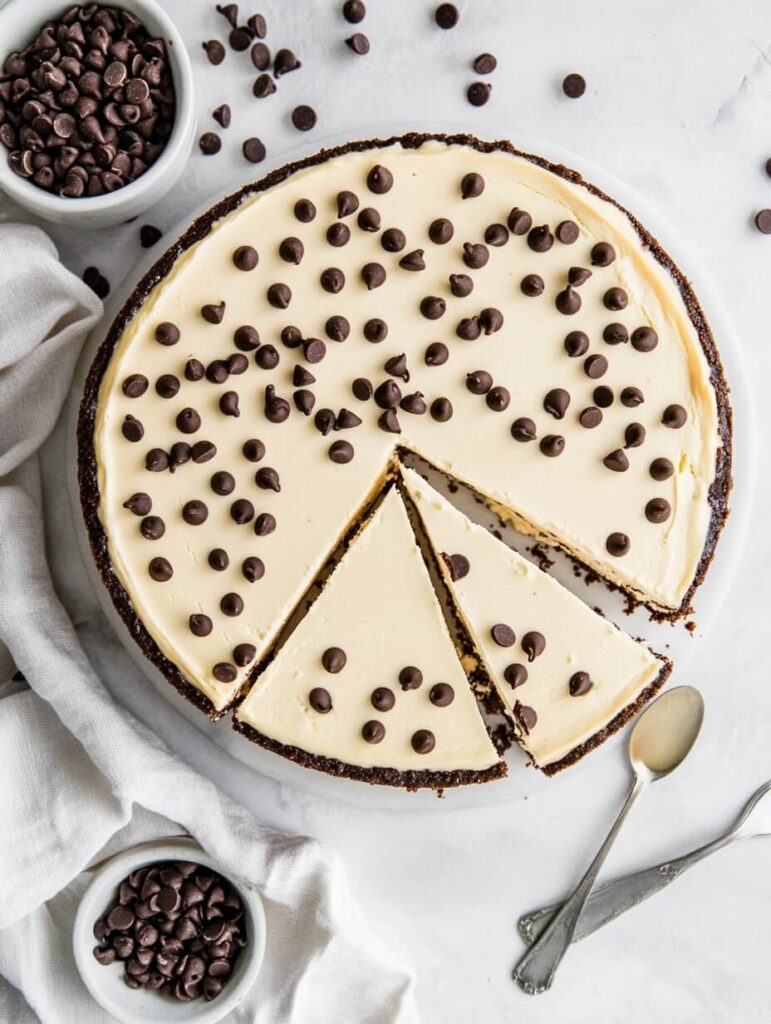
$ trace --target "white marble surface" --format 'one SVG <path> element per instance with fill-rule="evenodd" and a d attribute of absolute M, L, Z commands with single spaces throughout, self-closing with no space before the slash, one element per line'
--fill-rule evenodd
<path fill-rule="evenodd" d="M 771 204 L 771 182 L 762 169 L 771 151 L 771 24 L 763 6 L 707 0 L 624 2 L 545 0 L 535 5 L 466 0 L 458 28 L 442 33 L 430 21 L 431 4 L 407 0 L 371 0 L 364 29 L 373 41 L 370 56 L 356 59 L 341 43 L 350 30 L 338 15 L 338 2 L 265 0 L 258 6 L 269 19 L 271 46 L 290 45 L 303 60 L 304 70 L 281 81 L 278 94 L 262 103 L 251 98 L 248 56 L 229 53 L 225 65 L 214 69 L 204 61 L 199 41 L 223 34 L 223 22 L 203 0 L 165 0 L 190 46 L 196 70 L 201 131 L 211 126 L 209 111 L 226 99 L 234 109 L 233 124 L 218 158 L 195 156 L 179 188 L 143 220 L 167 228 L 202 200 L 250 174 L 239 152 L 242 138 L 259 134 L 275 160 L 300 141 L 287 116 L 295 103 L 310 102 L 320 114 L 314 138 L 330 134 L 366 135 L 372 124 L 453 121 L 483 136 L 506 130 L 571 150 L 629 183 L 670 222 L 716 287 L 739 337 L 755 399 L 762 475 L 771 379 L 771 242 L 752 228 L 754 210 Z M 509 971 L 523 949 L 514 927 L 519 914 L 561 893 L 575 881 L 613 816 L 627 783 L 622 752 L 609 751 L 523 801 L 496 807 L 423 813 L 371 811 L 323 801 L 261 778 L 226 758 L 154 695 L 107 629 L 84 575 L 73 542 L 63 480 L 64 438 L 60 429 L 46 457 L 50 551 L 62 595 L 111 688 L 164 736 L 186 746 L 189 760 L 271 824 L 319 836 L 337 848 L 347 867 L 352 886 L 377 930 L 416 970 L 419 1005 L 427 1024 L 484 1022 L 684 1022 L 769 1021 L 767 908 L 771 894 L 768 852 L 761 842 L 747 843 L 707 862 L 660 896 L 571 951 L 550 994 L 531 999 L 514 988 Z M 607 873 L 621 872 L 682 851 L 726 823 L 754 788 L 771 776 L 771 712 L 767 660 L 771 541 L 766 521 L 771 486 L 761 474 L 733 585 L 678 680 L 704 687 L 708 706 L 703 737 L 682 773 L 657 787 L 639 807 L 612 856 Z M 140 256 L 137 223 L 101 234 L 52 231 L 65 261 L 78 271 L 94 262 L 115 284 Z M 475 111 L 463 99 L 471 58 L 484 49 L 499 57 L 491 104 Z M 561 75 L 575 69 L 585 74 L 590 87 L 583 99 L 571 103 L 560 94 Z M 20 215 L 0 199 L 0 218 Z"/>

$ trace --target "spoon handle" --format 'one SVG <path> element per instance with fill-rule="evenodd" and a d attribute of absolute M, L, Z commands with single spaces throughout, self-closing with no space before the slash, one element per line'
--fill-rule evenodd
<path fill-rule="evenodd" d="M 648 784 L 636 777 L 625 802 L 608 835 L 588 869 L 572 894 L 556 912 L 539 937 L 519 961 L 513 973 L 513 979 L 526 994 L 540 994 L 550 987 L 557 969 L 571 942 L 580 915 L 598 874 L 625 819 L 637 798 Z"/>
<path fill-rule="evenodd" d="M 663 889 L 688 869 L 707 856 L 726 846 L 734 839 L 735 835 L 723 835 L 715 840 L 682 856 L 613 880 L 593 890 L 587 900 L 576 925 L 572 941 L 579 941 Z M 543 932 L 549 921 L 561 907 L 559 903 L 525 914 L 518 922 L 519 932 L 528 945 L 534 944 Z"/>

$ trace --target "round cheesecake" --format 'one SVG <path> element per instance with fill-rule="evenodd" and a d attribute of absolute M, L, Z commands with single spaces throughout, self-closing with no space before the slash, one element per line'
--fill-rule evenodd
<path fill-rule="evenodd" d="M 144 653 L 182 694 L 215 719 L 262 681 L 264 671 L 303 616 L 318 580 L 343 553 L 385 491 L 403 451 L 412 452 L 473 490 L 492 510 L 524 532 L 559 548 L 662 618 L 684 616 L 711 560 L 725 516 L 730 485 L 730 411 L 719 356 L 702 311 L 684 275 L 634 217 L 574 172 L 500 143 L 484 143 L 470 137 L 410 135 L 343 146 L 281 169 L 218 203 L 195 222 L 144 277 L 106 336 L 89 373 L 79 423 L 81 498 L 94 556 L 114 603 Z M 382 610 L 411 597 L 392 576 Z"/>

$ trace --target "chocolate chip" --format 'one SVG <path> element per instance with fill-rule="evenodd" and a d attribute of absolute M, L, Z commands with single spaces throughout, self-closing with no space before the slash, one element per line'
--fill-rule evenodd
<path fill-rule="evenodd" d="M 224 301 L 214 304 L 204 304 L 201 308 L 200 312 L 204 320 L 211 324 L 216 325 L 221 323 L 224 316 L 226 305 Z"/>
<path fill-rule="evenodd" d="M 314 420 L 314 424 L 321 434 L 325 436 L 334 429 L 336 418 L 335 413 L 330 409 L 325 408 L 317 411 Z"/>
<path fill-rule="evenodd" d="M 208 563 L 210 567 L 216 571 L 223 571 L 227 569 L 229 564 L 229 558 L 226 552 L 223 549 L 217 548 L 211 550 L 208 556 Z"/>
<path fill-rule="evenodd" d="M 231 120 L 231 107 L 226 103 L 219 106 L 212 112 L 212 116 L 217 123 L 224 129 L 226 129 L 230 126 Z"/>
<path fill-rule="evenodd" d="M 516 688 L 524 684 L 528 678 L 528 671 L 526 667 L 519 663 L 512 663 L 505 668 L 503 674 L 505 680 L 514 688 Z"/>
<path fill-rule="evenodd" d="M 399 683 L 403 691 L 413 690 L 417 689 L 422 685 L 423 679 L 423 675 L 420 669 L 414 666 L 407 666 L 400 671 L 399 676 Z"/>
<path fill-rule="evenodd" d="M 385 194 L 393 187 L 393 175 L 387 168 L 379 164 L 375 164 L 369 171 L 367 177 L 367 186 L 372 193 L 377 194 Z"/>
<path fill-rule="evenodd" d="M 140 229 L 140 243 L 143 248 L 151 248 L 162 236 L 162 232 L 156 227 L 152 225 L 142 225 Z"/>
<path fill-rule="evenodd" d="M 212 383 L 220 384 L 227 380 L 229 373 L 226 362 L 222 360 L 213 360 L 206 368 L 205 373 L 206 379 Z"/>
<path fill-rule="evenodd" d="M 326 354 L 326 345 L 321 339 L 315 338 L 308 338 L 303 340 L 303 351 L 305 360 L 312 364 L 316 364 L 322 361 Z"/>
<path fill-rule="evenodd" d="M 560 242 L 567 245 L 575 243 L 579 236 L 579 229 L 577 224 L 571 220 L 565 220 L 559 223 L 555 231 L 555 235 Z"/>
<path fill-rule="evenodd" d="M 514 206 L 510 212 L 507 219 L 507 223 L 510 230 L 515 236 L 522 236 L 528 233 L 532 226 L 532 218 L 529 213 Z"/>
<path fill-rule="evenodd" d="M 221 662 L 213 665 L 212 673 L 215 679 L 220 682 L 227 683 L 234 682 L 237 677 L 237 671 L 235 667 L 229 663 L 225 662 Z M 179 993 L 177 989 L 177 995 L 179 999 Z"/>
<path fill-rule="evenodd" d="M 576 266 L 569 269 L 568 278 L 569 283 L 575 287 L 578 287 L 584 284 L 591 276 L 592 272 L 586 268 Z"/>
<path fill-rule="evenodd" d="M 247 352 L 255 350 L 259 345 L 260 339 L 258 331 L 254 327 L 247 325 L 243 325 L 234 331 L 234 343 L 239 350 L 243 352 Z"/>
<path fill-rule="evenodd" d="M 184 375 L 187 380 L 193 382 L 201 380 L 205 374 L 205 367 L 199 360 L 192 358 L 186 361 L 184 371 Z"/>
<path fill-rule="evenodd" d="M 199 637 L 204 637 L 210 635 L 213 629 L 213 624 L 211 619 L 206 615 L 199 613 L 189 615 L 189 628 L 192 634 Z"/>
<path fill-rule="evenodd" d="M 540 450 L 546 457 L 556 457 L 560 455 L 564 449 L 565 445 L 565 438 L 559 435 L 545 435 L 539 443 Z"/>
<path fill-rule="evenodd" d="M 218 471 L 211 476 L 210 485 L 213 492 L 219 495 L 229 495 L 235 489 L 235 480 L 232 474 L 226 471 Z"/>
<path fill-rule="evenodd" d="M 271 490 L 278 493 L 281 489 L 279 474 L 273 467 L 260 467 L 255 474 L 255 482 L 259 488 L 264 489 Z"/>
<path fill-rule="evenodd" d="M 438 422 L 447 422 L 453 416 L 453 408 L 449 399 L 445 397 L 439 397 L 432 402 L 430 408 L 430 413 L 433 419 Z"/>
<path fill-rule="evenodd" d="M 222 43 L 218 40 L 209 40 L 201 44 L 210 63 L 214 65 L 218 65 L 222 63 L 225 57 L 226 52 Z"/>
<path fill-rule="evenodd" d="M 157 448 L 153 448 L 147 454 L 145 460 L 145 465 L 146 469 L 152 472 L 162 472 L 169 468 L 169 456 L 164 450 Z"/>
<path fill-rule="evenodd" d="M 388 327 L 384 320 L 377 318 L 371 318 L 364 324 L 363 333 L 366 340 L 372 343 L 382 343 L 388 335 Z"/>
<path fill-rule="evenodd" d="M 256 517 L 254 531 L 256 536 L 267 536 L 274 532 L 277 524 L 274 516 L 269 513 L 261 513 Z"/>
<path fill-rule="evenodd" d="M 232 49 L 238 52 L 244 52 L 249 46 L 252 39 L 252 34 L 248 29 L 237 27 L 231 31 L 229 38 L 229 43 Z"/>
<path fill-rule="evenodd" d="M 337 464 L 346 464 L 351 462 L 354 457 L 354 447 L 349 442 L 340 440 L 333 442 L 328 451 L 329 460 Z"/>
<path fill-rule="evenodd" d="M 162 518 L 153 515 L 149 515 L 144 518 L 140 524 L 140 532 L 145 539 L 152 540 L 159 540 L 165 533 L 165 524 Z"/>
<path fill-rule="evenodd" d="M 483 243 L 464 243 L 463 248 L 464 252 L 463 259 L 465 265 L 472 269 L 479 269 L 485 266 L 489 258 L 489 250 Z"/>
<path fill-rule="evenodd" d="M 406 245 L 406 237 L 403 231 L 397 228 L 389 228 L 384 231 L 381 240 L 382 249 L 394 253 L 402 251 Z"/>
<path fill-rule="evenodd" d="M 449 554 L 442 552 L 441 556 L 446 566 L 450 576 L 450 579 L 454 582 L 466 577 L 470 571 L 470 564 L 467 557 L 459 553 Z"/>
<path fill-rule="evenodd" d="M 625 447 L 630 448 L 639 447 L 644 443 L 646 436 L 646 431 L 644 426 L 639 423 L 630 423 L 625 429 Z"/>
<path fill-rule="evenodd" d="M 598 242 L 592 247 L 591 254 L 591 262 L 593 266 L 605 267 L 613 263 L 616 257 L 615 249 L 610 243 L 604 242 Z"/>
<path fill-rule="evenodd" d="M 511 433 L 513 438 L 520 442 L 528 442 L 536 439 L 536 425 L 532 419 L 525 417 L 520 417 L 514 421 L 511 427 Z"/>
<path fill-rule="evenodd" d="M 185 442 L 175 442 L 171 447 L 169 454 L 169 472 L 174 473 L 177 467 L 187 463 L 192 458 L 192 449 L 190 445 Z"/>
<path fill-rule="evenodd" d="M 452 222 L 445 218 L 438 218 L 433 221 L 429 227 L 428 232 L 430 240 L 435 244 L 442 245 L 448 243 L 452 238 L 454 234 L 454 228 Z"/>
<path fill-rule="evenodd" d="M 368 401 L 372 396 L 373 392 L 373 388 L 371 383 L 368 379 L 359 377 L 361 378 L 355 378 L 352 384 L 352 391 L 355 397 L 361 401 Z"/>
<path fill-rule="evenodd" d="M 449 351 L 446 345 L 441 342 L 431 342 L 426 349 L 424 359 L 426 365 L 431 367 L 445 364 L 449 357 Z"/>
<path fill-rule="evenodd" d="M 568 686 L 569 692 L 572 697 L 576 697 L 584 695 L 592 689 L 593 683 L 588 673 L 584 671 L 579 671 L 571 675 Z"/>
<path fill-rule="evenodd" d="M 528 657 L 528 661 L 532 663 L 536 658 L 542 654 L 546 646 L 544 635 L 537 631 L 529 631 L 522 637 L 521 644 L 523 650 Z"/>
<path fill-rule="evenodd" d="M 629 462 L 625 452 L 621 449 L 616 449 L 603 458 L 604 465 L 609 469 L 615 472 L 624 472 L 629 469 Z"/>
<path fill-rule="evenodd" d="M 271 59 L 271 53 L 269 48 L 265 43 L 258 41 L 252 45 L 250 52 L 250 57 L 253 65 L 258 71 L 265 72 L 270 67 Z"/>
<path fill-rule="evenodd" d="M 320 274 L 320 282 L 323 289 L 329 293 L 336 294 L 340 292 L 345 284 L 345 276 L 342 270 L 338 268 L 328 268 Z"/>
<path fill-rule="evenodd" d="M 607 552 L 615 557 L 621 557 L 627 554 L 631 546 L 629 538 L 626 534 L 619 532 L 613 532 L 607 537 L 606 546 Z"/>
<path fill-rule="evenodd" d="M 283 48 L 277 51 L 274 61 L 274 73 L 277 78 L 284 74 L 291 72 L 300 68 L 301 63 L 291 50 Z"/>
<path fill-rule="evenodd" d="M 220 608 L 223 613 L 230 617 L 235 617 L 239 615 L 243 612 L 244 604 L 243 599 L 237 594 L 231 592 L 224 595 L 220 602 Z"/>
<path fill-rule="evenodd" d="M 427 407 L 425 400 L 421 392 L 416 392 L 407 395 L 400 401 L 400 408 L 409 414 L 414 415 L 421 415 L 425 414 Z"/>
<path fill-rule="evenodd" d="M 664 426 L 673 429 L 679 429 L 687 422 L 687 412 L 683 406 L 676 404 L 672 404 L 666 407 L 662 415 L 661 421 Z"/>
<path fill-rule="evenodd" d="M 249 643 L 241 643 L 236 646 L 233 651 L 233 659 L 238 667 L 245 667 L 255 660 L 256 654 L 256 650 L 255 646 Z"/>
<path fill-rule="evenodd" d="M 282 240 L 279 246 L 279 256 L 286 262 L 296 265 L 301 263 L 304 253 L 304 247 L 299 238 L 291 236 Z"/>
<path fill-rule="evenodd" d="M 399 387 L 394 380 L 388 379 L 380 384 L 375 390 L 374 397 L 376 404 L 382 409 L 391 409 L 397 406 L 401 398 L 401 392 Z"/>
<path fill-rule="evenodd" d="M 366 55 L 370 49 L 369 39 L 362 33 L 355 33 L 350 37 L 346 38 L 345 43 L 352 51 L 358 55 Z"/>
<path fill-rule="evenodd" d="M 473 68 L 477 74 L 484 75 L 491 74 L 497 67 L 497 60 L 493 54 L 484 52 L 477 56 L 472 63 Z"/>
<path fill-rule="evenodd" d="M 372 692 L 371 699 L 372 706 L 377 710 L 382 712 L 386 712 L 392 709 L 395 704 L 395 696 L 392 690 L 387 687 L 378 687 Z"/>
<path fill-rule="evenodd" d="M 292 382 L 295 387 L 305 387 L 316 382 L 316 379 L 312 373 L 304 367 L 298 364 L 293 368 Z"/>
<path fill-rule="evenodd" d="M 450 289 L 453 295 L 457 297 L 466 297 L 473 291 L 474 285 L 472 278 L 468 275 L 464 274 L 451 274 L 449 277 Z"/>
<path fill-rule="evenodd" d="M 335 315 L 328 318 L 325 325 L 325 331 L 330 340 L 340 343 L 344 342 L 350 334 L 350 322 L 343 316 Z"/>
<path fill-rule="evenodd" d="M 267 25 L 266 20 L 262 14 L 252 14 L 247 20 L 247 24 L 254 36 L 260 39 L 265 38 L 267 31 Z"/>
<path fill-rule="evenodd" d="M 641 390 L 638 388 L 630 386 L 623 389 L 620 395 L 621 402 L 625 407 L 634 408 L 644 403 L 644 396 Z"/>
<path fill-rule="evenodd" d="M 248 368 L 248 361 L 245 355 L 241 353 L 232 353 L 228 358 L 226 363 L 229 374 L 234 375 L 239 375 L 245 372 Z"/>
<path fill-rule="evenodd" d="M 265 567 L 263 562 L 259 557 L 253 556 L 249 556 L 242 562 L 242 573 L 245 579 L 250 583 L 255 582 L 262 578 L 265 572 Z"/>
<path fill-rule="evenodd" d="M 347 225 L 340 222 L 334 222 L 328 229 L 326 234 L 327 242 L 334 247 L 341 247 L 347 244 L 350 238 L 350 230 Z"/>
<path fill-rule="evenodd" d="M 606 373 L 608 368 L 608 362 L 605 356 L 595 354 L 587 357 L 584 363 L 584 371 L 590 379 L 598 379 Z"/>
<path fill-rule="evenodd" d="M 158 582 L 167 582 L 173 575 L 173 569 L 170 562 L 166 558 L 158 557 L 151 560 L 148 567 L 148 572 L 152 579 Z"/>
<path fill-rule="evenodd" d="M 658 341 L 658 336 L 656 331 L 650 327 L 643 326 L 635 329 L 632 333 L 631 338 L 631 342 L 634 349 L 640 352 L 649 352 L 656 348 Z"/>
<path fill-rule="evenodd" d="M 417 249 L 401 258 L 398 265 L 403 269 L 410 271 L 421 271 L 425 269 L 424 250 Z"/>
<path fill-rule="evenodd" d="M 204 463 L 210 460 L 215 456 L 217 451 L 216 447 L 212 442 L 206 441 L 200 441 L 192 446 L 192 461 L 196 463 Z"/>
<path fill-rule="evenodd" d="M 516 637 L 514 632 L 511 627 L 505 624 L 497 624 L 492 627 L 490 631 L 492 639 L 498 646 L 505 647 L 511 647 L 516 641 Z"/>
<path fill-rule="evenodd" d="M 359 206 L 359 201 L 357 196 L 352 191 L 344 190 L 337 193 L 337 217 L 342 218 L 348 216 L 356 211 Z"/>
<path fill-rule="evenodd" d="M 762 209 L 755 215 L 755 225 L 760 232 L 766 234 L 771 234 L 771 210 L 767 209 Z"/>
<path fill-rule="evenodd" d="M 191 434 L 196 432 L 201 426 L 201 420 L 200 416 L 195 409 L 187 407 L 178 412 L 175 422 L 178 430 L 185 434 Z"/>
<path fill-rule="evenodd" d="M 372 290 L 381 286 L 386 281 L 386 272 L 384 267 L 378 263 L 373 262 L 363 265 L 361 272 L 361 276 L 368 290 Z"/>
<path fill-rule="evenodd" d="M 386 360 L 384 367 L 385 371 L 392 376 L 401 378 L 404 382 L 408 382 L 410 378 L 410 374 L 407 366 L 407 362 L 405 353 L 401 353 Z"/>
<path fill-rule="evenodd" d="M 485 186 L 484 178 L 479 173 L 468 173 L 462 178 L 461 185 L 461 195 L 462 199 L 475 198 L 483 193 Z"/>
<path fill-rule="evenodd" d="M 369 232 L 375 232 L 380 230 L 381 222 L 380 214 L 374 208 L 368 207 L 361 210 L 357 218 L 357 223 L 360 229 Z"/>
<path fill-rule="evenodd" d="M 123 503 L 123 507 L 129 510 L 135 515 L 144 517 L 151 511 L 152 505 L 152 501 L 149 495 L 143 492 L 136 492 Z"/>
<path fill-rule="evenodd" d="M 382 413 L 378 419 L 378 426 L 386 432 L 393 433 L 401 433 L 399 421 L 394 409 L 389 408 Z"/>
<path fill-rule="evenodd" d="M 660 524 L 666 521 L 671 515 L 671 505 L 665 498 L 655 498 L 648 501 L 645 507 L 645 515 L 647 520 L 655 524 Z"/>
<path fill-rule="evenodd" d="M 550 250 L 554 242 L 554 238 L 549 229 L 548 225 L 543 225 L 531 229 L 527 236 L 527 242 L 530 249 L 535 252 L 542 253 Z"/>
<path fill-rule="evenodd" d="M 510 405 L 510 395 L 507 389 L 501 386 L 494 386 L 488 393 L 486 397 L 486 403 L 491 410 L 497 412 L 503 411 Z"/>
<path fill-rule="evenodd" d="M 477 370 L 466 375 L 466 387 L 472 394 L 483 395 L 487 393 L 492 386 L 493 380 L 491 374 L 483 370 Z"/>
<path fill-rule="evenodd" d="M 528 274 L 520 281 L 520 289 L 524 295 L 531 297 L 535 297 L 539 296 L 543 293 L 545 286 L 543 278 L 537 274 Z"/>
<path fill-rule="evenodd" d="M 270 370 L 275 368 L 280 362 L 280 356 L 278 350 L 272 345 L 267 344 L 262 346 L 256 351 L 254 359 L 257 366 L 265 370 Z"/>
<path fill-rule="evenodd" d="M 623 324 L 614 322 L 607 325 L 603 331 L 603 339 L 607 344 L 612 345 L 624 344 L 628 342 L 629 338 L 628 330 Z"/>
<path fill-rule="evenodd" d="M 545 411 L 553 416 L 557 419 L 562 419 L 564 416 L 570 403 L 570 394 L 564 389 L 560 388 L 556 388 L 549 391 L 544 398 L 543 405 Z"/>
<path fill-rule="evenodd" d="M 588 337 L 583 331 L 571 331 L 566 336 L 564 342 L 564 348 L 568 355 L 573 358 L 579 357 L 585 354 L 588 350 L 590 342 Z"/>
<path fill-rule="evenodd" d="M 269 286 L 266 293 L 268 302 L 275 308 L 281 309 L 285 309 L 289 306 L 292 295 L 291 290 L 288 285 L 281 283 L 276 283 Z"/>
<path fill-rule="evenodd" d="M 157 325 L 154 335 L 156 341 L 165 346 L 170 346 L 176 344 L 180 338 L 180 333 L 179 329 L 174 323 L 168 322 L 162 322 Z"/>
<path fill-rule="evenodd" d="M 316 213 L 316 207 L 309 199 L 299 199 L 294 206 L 294 214 L 297 220 L 304 223 L 310 223 L 315 219 Z"/>
<path fill-rule="evenodd" d="M 598 426 L 602 421 L 603 415 L 600 409 L 594 406 L 589 406 L 581 411 L 579 415 L 579 422 L 581 426 L 588 429 L 592 429 Z"/>
<path fill-rule="evenodd" d="M 485 231 L 484 237 L 484 241 L 489 245 L 500 247 L 506 244 L 509 238 L 509 230 L 502 224 L 496 223 L 488 226 Z"/>
<path fill-rule="evenodd" d="M 559 312 L 565 315 L 573 315 L 581 309 L 582 303 L 580 294 L 569 284 L 564 290 L 558 293 L 555 299 L 555 305 Z"/>
<path fill-rule="evenodd" d="M 595 404 L 601 408 L 608 408 L 613 404 L 614 396 L 613 390 L 606 386 L 599 386 L 593 390 L 593 399 Z"/>
<path fill-rule="evenodd" d="M 365 723 L 361 731 L 362 736 L 365 741 L 372 744 L 380 743 L 385 736 L 385 728 L 380 721 L 372 720 Z"/>
<path fill-rule="evenodd" d="M 435 22 L 441 29 L 446 30 L 452 29 L 457 25 L 459 18 L 459 11 L 455 4 L 447 2 L 448 3 L 441 3 L 436 9 L 434 15 Z"/>
<path fill-rule="evenodd" d="M 466 94 L 468 101 L 472 106 L 481 107 L 487 103 L 491 94 L 492 86 L 488 83 L 478 81 L 472 83 L 468 86 Z"/>
<path fill-rule="evenodd" d="M 264 443 L 257 439 L 250 439 L 245 441 L 242 448 L 242 452 L 245 458 L 251 462 L 259 462 L 264 457 L 266 449 Z"/>
<path fill-rule="evenodd" d="M 426 319 L 435 320 L 441 318 L 446 310 L 446 305 L 445 300 L 440 297 L 434 296 L 427 296 L 420 301 L 420 312 Z"/>
<path fill-rule="evenodd" d="M 193 499 L 184 504 L 182 510 L 182 518 L 190 525 L 201 525 L 208 519 L 208 509 L 205 503 L 199 500 Z"/>
<path fill-rule="evenodd" d="M 502 313 L 496 308 L 489 307 L 482 310 L 479 315 L 479 321 L 485 335 L 490 335 L 500 330 L 504 322 Z"/>
<path fill-rule="evenodd" d="M 654 480 L 661 481 L 669 479 L 674 474 L 674 467 L 671 461 L 665 458 L 655 458 L 652 462 L 649 468 L 650 475 Z"/>
<path fill-rule="evenodd" d="M 612 287 L 606 291 L 603 297 L 603 302 L 606 308 L 612 311 L 616 311 L 623 310 L 628 304 L 628 295 L 624 289 L 619 287 Z"/>
<path fill-rule="evenodd" d="M 411 745 L 416 753 L 425 755 L 431 752 L 435 746 L 435 736 L 430 730 L 424 729 L 420 729 L 415 732 L 411 739 Z"/>
<path fill-rule="evenodd" d="M 222 144 L 220 136 L 214 132 L 204 132 L 199 139 L 199 146 L 200 150 L 203 155 L 215 155 L 220 151 Z"/>
<path fill-rule="evenodd" d="M 234 522 L 240 525 L 243 525 L 251 521 L 254 517 L 254 505 L 247 499 L 238 499 L 231 504 L 230 511 L 230 515 Z"/>
<path fill-rule="evenodd" d="M 330 647 L 324 651 L 321 658 L 322 666 L 328 673 L 335 674 L 339 673 L 344 668 L 347 661 L 347 657 L 345 651 L 338 647 Z"/>
<path fill-rule="evenodd" d="M 309 694 L 309 703 L 312 709 L 321 714 L 328 714 L 332 709 L 332 699 L 330 694 L 324 687 L 314 687 Z"/>
<path fill-rule="evenodd" d="M 129 441 L 135 443 L 141 441 L 144 435 L 144 428 L 142 423 L 137 419 L 131 415 L 127 415 L 124 419 L 121 429 L 124 438 Z"/>
<path fill-rule="evenodd" d="M 572 99 L 579 98 L 585 93 L 586 87 L 586 82 L 582 75 L 575 73 L 570 73 L 563 79 L 562 88 L 565 96 Z"/>
<path fill-rule="evenodd" d="M 355 24 L 360 23 L 364 18 L 366 14 L 366 7 L 362 0 L 346 0 L 342 8 L 343 17 L 350 23 Z"/>
<path fill-rule="evenodd" d="M 255 248 L 249 245 L 241 245 L 233 252 L 233 262 L 236 268 L 242 271 L 248 272 L 256 268 L 259 259 L 257 251 Z"/>
<path fill-rule="evenodd" d="M 243 142 L 242 147 L 243 156 L 251 163 L 258 163 L 263 161 L 266 156 L 266 149 L 262 141 L 256 137 L 250 137 Z"/>
<path fill-rule="evenodd" d="M 336 419 L 334 430 L 352 429 L 362 424 L 361 418 L 354 413 L 347 409 L 342 408 L 339 412 Z"/>

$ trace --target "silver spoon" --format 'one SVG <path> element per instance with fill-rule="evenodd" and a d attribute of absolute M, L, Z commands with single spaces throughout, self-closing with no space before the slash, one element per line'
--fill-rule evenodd
<path fill-rule="evenodd" d="M 557 969 L 572 940 L 579 917 L 597 876 L 627 815 L 639 796 L 654 782 L 666 776 L 679 766 L 688 754 L 698 736 L 703 721 L 704 707 L 700 693 L 692 687 L 682 686 L 668 691 L 652 703 L 637 720 L 630 738 L 628 753 L 634 777 L 633 782 L 621 811 L 595 858 L 573 893 L 554 915 L 539 937 L 519 961 L 513 973 L 514 980 L 527 994 L 538 994 L 547 990 L 551 985 Z"/>
<path fill-rule="evenodd" d="M 594 889 L 588 898 L 577 923 L 572 942 L 579 941 L 663 889 L 688 869 L 708 856 L 738 840 L 771 837 L 771 799 L 765 799 L 771 791 L 771 782 L 767 782 L 752 796 L 730 828 L 708 843 L 680 857 L 616 879 Z M 523 916 L 519 922 L 519 931 L 529 946 L 534 943 L 561 905 L 555 904 Z"/>

